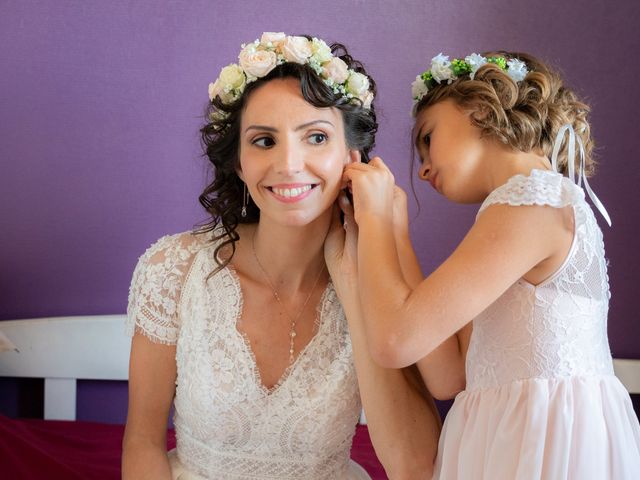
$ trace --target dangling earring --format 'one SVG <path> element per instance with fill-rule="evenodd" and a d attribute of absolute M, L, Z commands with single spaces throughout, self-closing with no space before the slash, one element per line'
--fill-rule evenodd
<path fill-rule="evenodd" d="M 246 183 L 243 182 L 243 204 L 241 210 L 241 217 L 245 218 L 247 215 L 247 207 L 249 195 L 247 191 Z"/>

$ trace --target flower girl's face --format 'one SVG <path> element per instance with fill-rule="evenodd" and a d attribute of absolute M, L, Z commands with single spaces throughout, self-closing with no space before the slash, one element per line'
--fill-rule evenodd
<path fill-rule="evenodd" d="M 421 162 L 419 177 L 428 182 L 440 193 L 452 201 L 463 203 L 476 203 L 482 201 L 486 193 L 484 182 L 488 165 L 486 163 L 489 159 L 488 141 L 482 137 L 481 129 L 472 124 L 468 113 L 464 111 L 452 100 L 443 100 L 420 111 L 417 116 L 415 129 L 417 133 L 415 142 Z"/>
<path fill-rule="evenodd" d="M 300 82 L 292 78 L 272 80 L 252 92 L 242 113 L 240 137 L 240 175 L 247 185 L 252 199 L 261 211 L 261 218 L 267 217 L 285 225 L 305 225 L 324 215 L 330 215 L 332 206 L 341 188 L 343 167 L 350 159 L 350 151 L 346 144 L 342 115 L 336 108 L 317 108 L 305 101 L 300 91 Z"/>

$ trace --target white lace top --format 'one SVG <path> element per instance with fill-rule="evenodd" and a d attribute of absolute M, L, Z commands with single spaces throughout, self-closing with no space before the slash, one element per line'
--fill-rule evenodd
<path fill-rule="evenodd" d="M 157 343 L 176 345 L 177 379 L 174 421 L 179 461 L 191 471 L 208 478 L 227 479 L 334 479 L 343 477 L 349 463 L 351 442 L 361 407 L 346 320 L 331 283 L 327 287 L 318 306 L 318 332 L 275 386 L 268 391 L 261 382 L 253 354 L 246 340 L 236 329 L 243 302 L 239 280 L 230 266 L 206 280 L 217 265 L 214 259 L 215 246 L 202 235 L 182 234 L 162 237 L 140 259 L 133 276 L 129 297 L 127 330 L 130 335 L 136 330 Z"/>
<path fill-rule="evenodd" d="M 613 373 L 612 362 L 607 335 L 608 302 L 610 297 L 602 233 L 591 209 L 586 202 L 583 190 L 569 179 L 551 171 L 533 170 L 530 176 L 517 175 L 489 195 L 481 206 L 478 215 L 492 204 L 527 205 L 546 205 L 557 208 L 573 206 L 575 221 L 575 231 L 572 245 L 563 265 L 549 278 L 535 287 L 522 279 L 517 282 L 473 321 L 473 331 L 466 362 L 467 391 L 489 387 L 497 387 L 518 379 L 587 376 Z"/>

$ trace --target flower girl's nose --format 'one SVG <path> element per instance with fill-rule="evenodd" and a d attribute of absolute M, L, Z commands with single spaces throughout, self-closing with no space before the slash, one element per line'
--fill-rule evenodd
<path fill-rule="evenodd" d="M 418 174 L 419 178 L 422 180 L 428 180 L 428 176 L 430 171 L 430 165 L 426 163 L 423 163 L 420 167 Z"/>

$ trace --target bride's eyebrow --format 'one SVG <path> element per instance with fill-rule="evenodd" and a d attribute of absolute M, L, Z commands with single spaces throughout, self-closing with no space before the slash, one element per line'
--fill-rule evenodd
<path fill-rule="evenodd" d="M 313 125 L 315 124 L 322 123 L 327 124 L 334 128 L 336 127 L 330 121 L 318 119 L 319 120 L 314 120 L 300 125 L 293 130 L 298 131 Z"/>
<path fill-rule="evenodd" d="M 276 128 L 268 126 L 260 125 L 250 125 L 245 129 L 245 133 L 252 129 L 266 131 L 277 133 L 278 131 Z"/>

